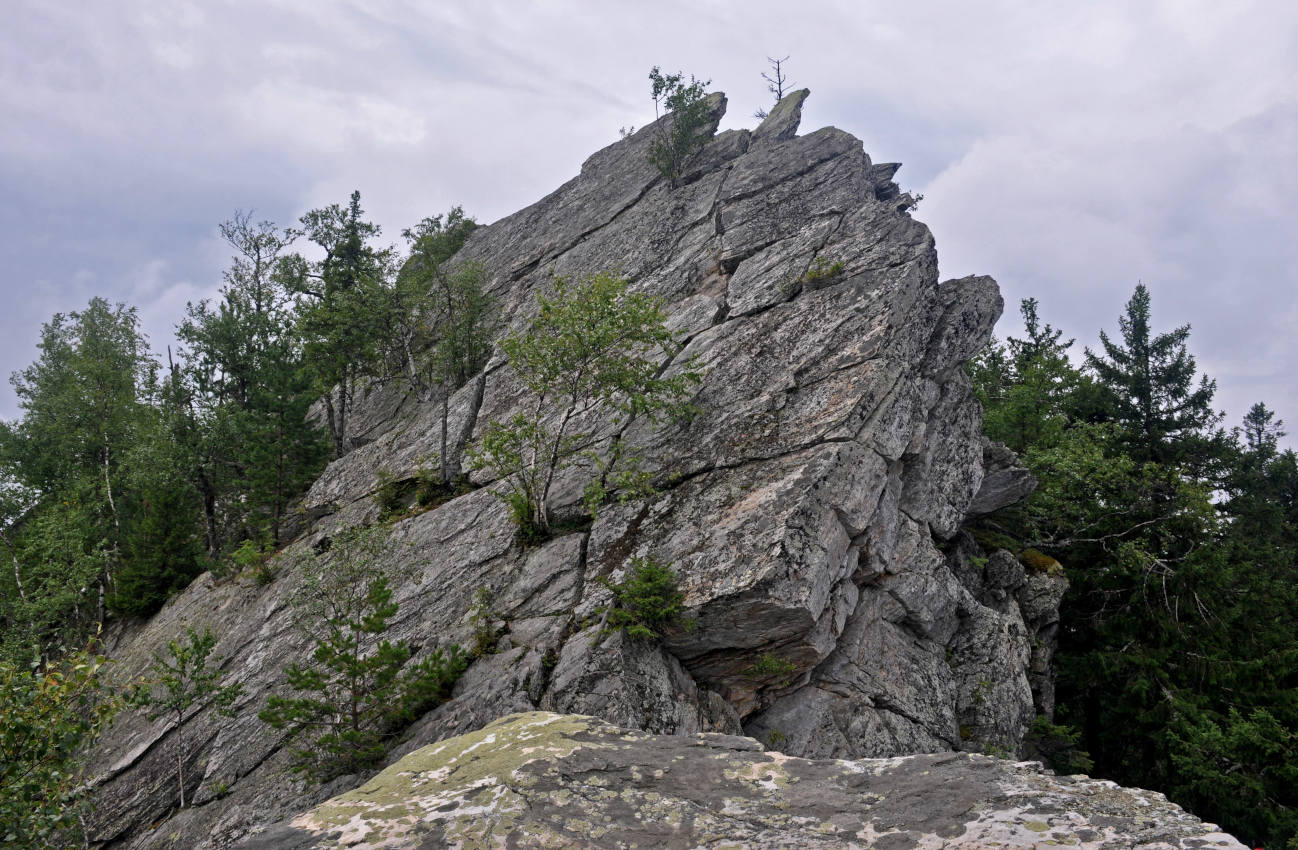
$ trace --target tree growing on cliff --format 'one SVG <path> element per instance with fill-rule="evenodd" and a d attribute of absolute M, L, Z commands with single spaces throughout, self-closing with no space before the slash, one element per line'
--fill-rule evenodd
<path fill-rule="evenodd" d="M 593 513 L 610 486 L 629 494 L 646 491 L 647 479 L 633 457 L 615 437 L 602 455 L 595 453 L 597 423 L 612 427 L 613 433 L 632 417 L 644 416 L 655 422 L 689 414 L 691 390 L 702 378 L 691 364 L 671 375 L 660 374 L 663 364 L 678 354 L 681 346 L 665 325 L 667 316 L 659 299 L 630 291 L 626 280 L 604 272 L 577 282 L 555 277 L 548 294 L 538 294 L 538 313 L 526 330 L 509 334 L 501 344 L 514 372 L 531 398 L 526 409 L 505 422 L 492 421 L 468 456 L 474 468 L 490 470 L 513 485 L 505 497 L 524 536 L 549 534 L 551 522 L 548 500 L 557 473 L 585 460 L 593 470 L 587 490 L 587 506 Z"/>
<path fill-rule="evenodd" d="M 767 87 L 774 99 L 774 103 L 778 104 L 785 94 L 785 89 L 793 85 L 784 73 L 783 64 L 788 61 L 789 55 L 778 59 L 766 57 L 771 68 L 771 73 L 762 72 L 762 79 L 768 83 Z M 769 113 L 765 108 L 758 108 L 754 113 L 754 117 L 760 120 L 766 118 Z"/>
<path fill-rule="evenodd" d="M 707 136 L 702 132 L 708 121 L 709 113 L 706 90 L 711 80 L 698 80 L 691 75 L 687 84 L 682 73 L 663 74 L 657 65 L 650 70 L 651 93 L 658 122 L 648 150 L 649 160 L 669 182 L 672 188 L 676 187 L 683 176 L 686 163 L 707 143 Z M 668 113 L 673 117 L 671 121 L 660 120 Z"/>
<path fill-rule="evenodd" d="M 418 662 L 409 662 L 414 650 L 404 641 L 393 642 L 380 638 L 399 609 L 389 583 L 392 576 L 382 565 L 384 538 L 378 530 L 356 530 L 335 536 L 327 553 L 313 554 L 302 564 L 303 580 L 293 602 L 299 624 L 316 644 L 310 663 L 291 665 L 287 672 L 288 684 L 299 696 L 271 696 L 259 717 L 264 723 L 307 741 L 294 751 L 294 769 L 319 781 L 372 768 L 382 760 L 391 736 L 447 697 L 469 660 L 457 645 L 435 650 Z"/>
<path fill-rule="evenodd" d="M 348 451 L 348 422 L 357 391 L 372 372 L 380 354 L 380 332 L 386 324 L 385 308 L 391 303 L 385 286 L 392 273 L 392 252 L 372 246 L 371 241 L 380 235 L 380 227 L 364 219 L 358 191 L 353 192 L 345 208 L 337 204 L 310 211 L 301 217 L 301 234 L 323 251 L 323 259 L 312 263 L 297 254 L 287 258 L 282 269 L 290 289 L 300 296 L 297 331 L 304 344 L 304 360 L 323 400 L 335 457 L 340 457 Z"/>
<path fill-rule="evenodd" d="M 395 307 L 391 312 L 393 324 L 390 335 L 388 372 L 400 377 L 425 401 L 441 400 L 439 475 L 442 484 L 448 484 L 453 476 L 450 456 L 460 447 L 450 445 L 449 414 L 450 396 L 484 366 L 491 352 L 494 302 L 484 291 L 486 270 L 480 263 L 469 261 L 451 268 L 449 262 L 477 225 L 458 205 L 445 214 L 427 218 L 402 233 L 410 244 L 410 255 L 393 288 Z"/>
<path fill-rule="evenodd" d="M 152 679 L 139 684 L 132 695 L 132 703 L 145 709 L 150 722 L 164 716 L 173 722 L 177 741 L 177 778 L 179 790 L 179 808 L 185 808 L 185 765 L 189 757 L 188 743 L 184 735 L 184 724 L 210 705 L 222 716 L 233 717 L 232 705 L 243 689 L 239 684 L 221 686 L 219 667 L 223 659 L 209 658 L 218 638 L 206 627 L 201 634 L 191 627 L 186 627 L 186 641 L 171 640 L 168 644 L 166 655 L 156 654 L 149 671 Z"/>

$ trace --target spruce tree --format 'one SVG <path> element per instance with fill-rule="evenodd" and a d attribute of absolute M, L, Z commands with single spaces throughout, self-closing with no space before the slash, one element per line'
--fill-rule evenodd
<path fill-rule="evenodd" d="M 1151 300 L 1148 288 L 1139 283 L 1119 320 L 1121 343 L 1113 341 L 1104 331 L 1100 331 L 1101 354 L 1085 349 L 1085 364 L 1110 396 L 1111 417 L 1123 427 L 1131 444 L 1133 455 L 1140 462 L 1174 463 L 1185 460 L 1202 447 L 1198 438 L 1204 437 L 1219 419 L 1211 407 L 1216 383 L 1205 376 L 1198 377 L 1194 357 L 1188 352 L 1189 324 L 1157 335 L 1151 330 Z"/>
<path fill-rule="evenodd" d="M 369 244 L 380 235 L 379 226 L 364 220 L 359 191 L 353 192 L 345 209 L 337 204 L 314 210 L 301 216 L 301 233 L 324 253 L 323 259 L 312 263 L 295 254 L 284 266 L 285 279 L 299 298 L 298 332 L 304 344 L 304 360 L 316 383 L 316 390 L 323 399 L 335 457 L 340 457 L 350 449 L 348 423 L 357 392 L 378 367 L 381 352 L 380 333 L 388 323 L 385 312 L 391 302 L 385 287 L 393 273 L 391 252 Z"/>

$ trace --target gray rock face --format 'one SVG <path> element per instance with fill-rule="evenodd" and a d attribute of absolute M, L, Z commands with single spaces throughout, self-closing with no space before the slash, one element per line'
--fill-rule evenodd
<path fill-rule="evenodd" d="M 1120 789 L 1109 782 L 1042 774 L 1039 763 L 1003 761 L 986 755 L 942 754 L 871 760 L 809 760 L 767 751 L 753 739 L 721 734 L 658 736 L 618 728 L 589 717 L 534 713 L 505 718 L 475 733 L 421 749 L 359 787 L 235 845 L 240 850 L 308 850 L 524 847 L 622 848 L 629 847 L 732 848 L 1032 848 L 1045 847 L 1239 850 L 1245 846 L 1152 792 Z"/>
<path fill-rule="evenodd" d="M 968 517 L 984 516 L 1005 507 L 1016 504 L 1034 492 L 1038 483 L 1033 475 L 1020 464 L 1016 455 L 1003 445 L 984 439 L 983 444 L 983 460 L 984 472 L 981 486 L 967 510 Z"/>
<path fill-rule="evenodd" d="M 999 561 L 985 570 L 947 556 L 972 505 L 999 503 L 1023 487 L 1015 463 L 983 446 L 980 412 L 960 365 L 984 344 L 1002 307 L 996 284 L 983 276 L 939 283 L 933 238 L 898 202 L 893 165 L 873 165 L 857 139 L 832 127 L 797 137 L 803 91 L 786 97 L 757 130 L 716 134 L 673 190 L 645 160 L 652 126 L 595 154 L 574 179 L 534 205 L 473 233 L 461 256 L 483 263 L 507 326 L 523 326 L 552 275 L 579 276 L 615 269 L 637 290 L 661 296 L 686 347 L 662 368 L 670 374 L 692 358 L 705 372 L 690 422 L 657 428 L 635 420 L 619 432 L 595 419 L 589 429 L 637 450 L 660 487 L 657 495 L 609 505 L 591 526 L 530 549 L 521 548 L 490 476 L 475 473 L 476 491 L 392 524 L 384 559 L 411 577 L 398 588 L 400 611 L 387 637 L 408 640 L 423 654 L 452 641 L 467 646 L 487 628 L 498 651 L 475 661 L 446 703 L 417 722 L 398 754 L 536 707 L 594 714 L 622 726 L 665 733 L 746 732 L 796 756 L 853 758 L 975 748 L 1017 753 L 1050 661 L 1032 648 L 1059 596 Z M 374 520 L 378 472 L 411 479 L 439 446 L 440 411 L 388 387 L 355 414 L 366 441 L 327 469 L 304 499 L 312 530 L 281 554 L 273 584 L 201 579 L 146 625 L 109 636 L 122 676 L 135 675 L 186 624 L 218 631 L 227 674 L 246 689 L 236 720 L 191 720 L 193 796 L 201 805 L 172 816 L 175 731 L 135 715 L 121 720 L 101 744 L 96 837 L 120 847 L 223 847 L 249 831 L 311 806 L 326 792 L 285 779 L 284 739 L 255 719 L 268 694 L 284 692 L 284 670 L 311 650 L 294 631 L 286 601 L 299 577 L 294 560 L 341 527 Z M 646 555 L 674 567 L 695 624 L 649 646 L 598 630 L 614 582 Z M 530 404 L 501 356 L 451 399 L 452 464 L 488 424 Z M 582 469 L 557 481 L 551 506 L 559 517 L 579 518 Z M 712 128 L 724 113 L 725 97 L 714 95 Z"/>

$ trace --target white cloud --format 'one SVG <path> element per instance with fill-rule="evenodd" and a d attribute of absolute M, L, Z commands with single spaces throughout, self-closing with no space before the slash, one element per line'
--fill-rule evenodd
<path fill-rule="evenodd" d="M 50 292 L 9 318 L 32 324 L 35 309 L 78 309 L 91 286 L 115 287 L 108 297 L 133 297 L 132 274 L 154 267 L 151 314 L 215 287 L 225 259 L 210 252 L 211 228 L 236 207 L 256 206 L 285 223 L 312 206 L 343 201 L 354 187 L 394 241 L 404 225 L 457 203 L 488 221 L 528 204 L 573 175 L 587 155 L 616 138 L 616 128 L 652 118 L 645 73 L 654 63 L 708 77 L 732 99 L 725 126 L 752 126 L 751 110 L 766 103 L 765 56 L 788 56 L 792 81 L 812 89 L 804 125 L 835 124 L 863 138 L 874 159 L 909 162 L 901 181 L 927 195 L 918 215 L 934 228 L 944 274 L 989 273 L 1000 279 L 1008 301 L 1035 294 L 1048 318 L 1084 340 L 1113 325 L 1138 278 L 1152 286 L 1157 320 L 1166 327 L 1190 321 L 1201 366 L 1215 371 L 1233 408 L 1236 381 L 1294 423 L 1295 313 L 1298 117 L 1298 6 L 1277 0 L 1064 3 L 1042 0 L 822 2 L 608 2 L 412 4 L 395 0 L 299 0 L 63 5 L 21 0 L 0 36 L 0 188 L 9 199 L 0 246 L 16 293 L 30 280 L 49 280 Z M 10 369 L 24 364 L 35 351 L 15 344 L 0 350 Z"/>

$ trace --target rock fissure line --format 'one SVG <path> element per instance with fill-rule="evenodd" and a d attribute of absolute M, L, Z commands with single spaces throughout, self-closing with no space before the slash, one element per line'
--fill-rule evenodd
<path fill-rule="evenodd" d="M 784 186 L 810 174 L 822 165 L 850 155 L 840 150 L 830 150 L 822 157 L 787 175 L 783 175 L 775 182 L 758 186 L 752 189 L 724 198 L 725 202 L 732 204 L 753 198 L 757 196 L 771 193 L 774 189 Z M 746 156 L 754 150 L 751 146 L 749 151 L 742 156 Z"/>

